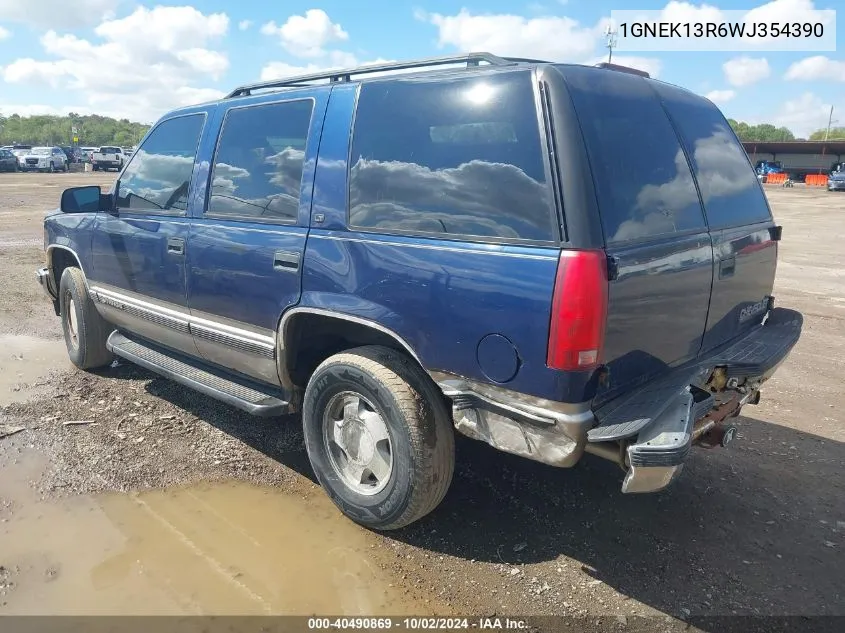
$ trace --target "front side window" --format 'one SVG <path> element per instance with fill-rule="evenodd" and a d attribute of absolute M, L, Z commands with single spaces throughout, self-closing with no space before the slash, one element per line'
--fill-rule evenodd
<path fill-rule="evenodd" d="M 280 222 L 293 223 L 297 220 L 306 145 L 314 103 L 310 99 L 231 109 L 226 115 L 214 161 L 207 211 L 208 216 L 252 218 Z"/>
<path fill-rule="evenodd" d="M 121 177 L 117 191 L 117 209 L 184 212 L 187 208 L 188 192 L 199 140 L 205 119 L 204 112 L 166 120 L 156 126 L 135 154 Z"/>
<path fill-rule="evenodd" d="M 457 79 L 401 80 L 363 84 L 359 97 L 350 159 L 349 226 L 376 231 L 550 242 L 560 240 L 560 232 L 547 179 L 531 74 L 522 71 Z"/>

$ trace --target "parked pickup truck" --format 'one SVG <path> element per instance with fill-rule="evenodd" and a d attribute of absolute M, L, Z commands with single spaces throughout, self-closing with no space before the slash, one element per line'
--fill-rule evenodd
<path fill-rule="evenodd" d="M 98 151 L 94 152 L 92 156 L 92 167 L 94 171 L 114 169 L 119 171 L 123 168 L 126 158 L 121 147 L 110 146 L 100 147 Z"/>
<path fill-rule="evenodd" d="M 259 417 L 301 413 L 307 452 L 319 482 L 343 513 L 366 527 L 385 530 L 405 526 L 434 510 L 446 493 L 453 475 L 455 431 L 511 453 L 559 467 L 573 467 L 588 454 L 609 460 L 623 469 L 622 493 L 655 493 L 676 480 L 693 446 L 724 447 L 736 436 L 731 418 L 760 400 L 761 387 L 785 359 L 801 334 L 802 314 L 776 304 L 772 293 L 781 233 L 747 156 L 720 110 L 705 98 L 631 70 L 516 60 L 481 53 L 351 69 L 241 86 L 224 99 L 171 112 L 152 126 L 108 195 L 94 185 L 64 190 L 60 209 L 45 219 L 46 264 L 37 274 L 61 321 L 70 359 L 82 370 L 107 366 L 115 355 Z"/>

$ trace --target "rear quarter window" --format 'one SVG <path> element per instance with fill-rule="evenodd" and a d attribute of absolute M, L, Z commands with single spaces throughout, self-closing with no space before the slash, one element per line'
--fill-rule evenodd
<path fill-rule="evenodd" d="M 404 79 L 366 83 L 361 86 L 350 154 L 349 226 L 379 232 L 420 234 L 445 237 L 460 236 L 482 239 L 547 242 L 559 242 L 560 232 L 547 175 L 531 72 L 523 71 L 456 78 Z"/>
<path fill-rule="evenodd" d="M 716 229 L 751 224 L 771 219 L 770 211 L 754 171 L 742 146 L 737 139 L 725 118 L 716 106 L 704 99 L 686 91 L 672 86 L 656 83 L 655 87 L 662 100 L 667 111 L 681 134 L 699 186 L 709 226 Z"/>
<path fill-rule="evenodd" d="M 584 137 L 597 191 L 601 218 L 607 243 L 645 240 L 706 227 L 701 206 L 689 166 L 679 140 L 655 93 L 643 78 L 618 72 L 586 68 L 572 68 L 565 71 L 565 77 Z"/>

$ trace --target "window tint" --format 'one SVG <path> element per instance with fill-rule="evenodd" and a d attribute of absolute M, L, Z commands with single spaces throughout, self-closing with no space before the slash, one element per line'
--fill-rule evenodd
<path fill-rule="evenodd" d="M 402 80 L 364 84 L 361 88 L 351 151 L 349 213 L 352 226 L 392 232 L 409 232 L 550 241 L 560 239 L 547 180 L 530 73 L 522 72 L 446 80 Z"/>
<path fill-rule="evenodd" d="M 709 102 L 678 88 L 660 85 L 658 89 L 667 110 L 681 133 L 692 161 L 708 221 L 711 228 L 742 225 L 768 220 L 770 213 L 754 171 L 750 165 L 745 150 L 737 140 L 721 112 Z"/>
<path fill-rule="evenodd" d="M 155 128 L 135 153 L 120 179 L 117 197 L 117 207 L 133 210 L 172 210 L 185 211 L 187 207 L 188 192 L 199 139 L 205 118 L 203 113 L 168 119 Z"/>
<path fill-rule="evenodd" d="M 295 222 L 297 218 L 306 142 L 313 108 L 313 100 L 303 100 L 233 109 L 227 113 L 215 157 L 207 214 L 213 215 L 249 217 Z"/>
<path fill-rule="evenodd" d="M 618 72 L 585 68 L 570 68 L 565 75 L 583 132 L 596 185 L 605 236 L 607 243 L 650 238 L 686 230 L 705 227 L 701 206 L 688 163 L 677 137 L 656 95 L 643 78 Z"/>

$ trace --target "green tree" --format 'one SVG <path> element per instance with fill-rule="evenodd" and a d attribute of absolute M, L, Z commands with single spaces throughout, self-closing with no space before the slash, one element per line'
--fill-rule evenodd
<path fill-rule="evenodd" d="M 841 140 L 845 139 L 845 127 L 832 127 L 830 130 L 828 137 L 827 135 L 828 140 Z M 826 128 L 820 129 L 812 133 L 809 138 L 812 140 L 817 141 L 824 140 L 827 132 Z"/>
<path fill-rule="evenodd" d="M 36 145 L 71 145 L 73 136 L 72 128 L 77 127 L 80 146 L 118 145 L 127 146 L 131 145 L 146 132 L 149 126 L 125 119 L 119 120 L 98 115 L 79 115 L 71 112 L 68 116 L 40 115 L 25 117 L 14 114 L 7 116 L 0 124 L 0 144 L 21 143 Z"/>
<path fill-rule="evenodd" d="M 775 125 L 767 123 L 752 125 L 732 119 L 727 120 L 741 141 L 745 142 L 788 141 L 796 140 L 794 134 L 787 127 L 776 127 Z"/>

